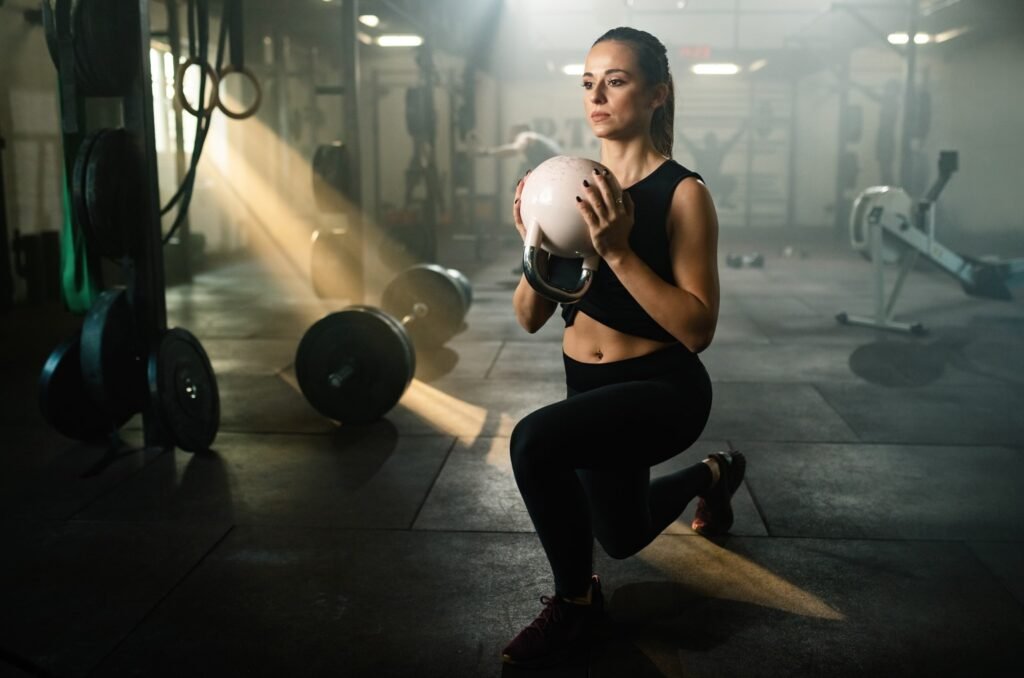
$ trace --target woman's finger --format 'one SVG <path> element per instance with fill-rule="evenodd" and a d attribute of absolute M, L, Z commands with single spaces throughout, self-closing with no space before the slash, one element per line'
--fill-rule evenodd
<path fill-rule="evenodd" d="M 593 183 L 596 187 L 602 198 L 604 205 L 607 206 L 608 212 L 613 212 L 622 205 L 620 196 L 616 195 L 610 183 L 607 178 L 607 170 L 601 171 L 596 167 L 593 172 L 594 176 Z"/>
<path fill-rule="evenodd" d="M 584 202 L 588 203 L 595 215 L 600 216 L 609 214 L 609 206 L 605 200 L 602 193 L 594 181 L 592 181 L 595 177 L 591 174 L 588 178 L 583 180 L 580 195 Z"/>

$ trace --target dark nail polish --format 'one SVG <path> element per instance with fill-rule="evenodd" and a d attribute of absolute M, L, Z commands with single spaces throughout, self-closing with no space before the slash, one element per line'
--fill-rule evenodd
<path fill-rule="evenodd" d="M 585 180 L 583 180 L 583 183 L 584 187 L 588 187 L 589 189 L 590 184 Z"/>
<path fill-rule="evenodd" d="M 514 204 L 518 204 L 520 201 L 521 200 L 517 198 L 514 202 Z"/>
<path fill-rule="evenodd" d="M 595 175 L 599 175 L 600 173 L 598 168 L 594 168 L 593 171 Z M 605 170 L 605 173 L 607 173 L 607 170 Z"/>
<path fill-rule="evenodd" d="M 609 174 L 609 170 L 605 168 L 603 174 L 607 176 Z"/>
<path fill-rule="evenodd" d="M 582 200 L 579 196 L 575 196 L 577 202 L 582 202 Z"/>

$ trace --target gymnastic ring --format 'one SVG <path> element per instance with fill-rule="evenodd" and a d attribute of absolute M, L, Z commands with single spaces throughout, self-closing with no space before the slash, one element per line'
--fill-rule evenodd
<path fill-rule="evenodd" d="M 201 115 L 209 115 L 218 104 L 219 79 L 216 72 L 209 63 L 196 57 L 190 57 L 178 67 L 175 77 L 175 90 L 177 99 L 183 108 L 195 117 L 201 117 L 200 112 L 190 104 L 184 94 L 183 86 L 185 73 L 191 65 L 200 65 L 209 77 L 212 85 L 209 98 L 209 103 Z"/>
<path fill-rule="evenodd" d="M 219 73 L 219 81 L 225 80 L 226 76 L 232 73 L 237 73 L 248 78 L 252 84 L 255 90 L 255 97 L 253 102 L 249 107 L 240 112 L 235 112 L 228 109 L 219 98 L 219 83 L 218 81 L 218 91 L 217 106 L 224 114 L 233 119 L 239 120 L 248 118 L 255 114 L 261 103 L 262 95 L 262 91 L 258 81 L 253 73 L 248 67 L 232 64 L 228 64 L 221 69 Z"/>

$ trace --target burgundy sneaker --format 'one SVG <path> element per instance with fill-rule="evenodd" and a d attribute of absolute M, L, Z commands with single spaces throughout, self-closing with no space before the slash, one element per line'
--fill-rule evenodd
<path fill-rule="evenodd" d="M 582 605 L 571 603 L 558 596 L 542 596 L 540 600 L 545 606 L 537 618 L 521 631 L 502 652 L 502 661 L 507 664 L 527 668 L 540 668 L 559 664 L 568 660 L 576 653 L 587 649 L 593 628 L 603 615 L 604 603 L 600 581 L 597 575 L 592 576 L 591 605 Z"/>
<path fill-rule="evenodd" d="M 712 453 L 709 457 L 717 461 L 720 474 L 718 482 L 700 498 L 691 527 L 698 534 L 708 537 L 723 535 L 728 532 L 735 520 L 731 504 L 731 498 L 743 480 L 746 463 L 744 455 L 738 451 Z"/>

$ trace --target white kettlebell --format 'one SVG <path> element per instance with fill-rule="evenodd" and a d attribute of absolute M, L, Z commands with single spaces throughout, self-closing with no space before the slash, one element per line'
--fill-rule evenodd
<path fill-rule="evenodd" d="M 588 228 L 577 207 L 576 197 L 583 189 L 584 179 L 593 180 L 595 168 L 603 174 L 606 169 L 602 164 L 586 158 L 567 156 L 556 156 L 543 162 L 529 174 L 521 193 L 520 213 L 526 229 L 526 237 L 524 241 L 523 272 L 531 286 L 542 296 L 559 303 L 575 303 L 584 296 L 600 263 L 600 257 L 593 248 Z M 583 259 L 580 275 L 574 288 L 568 289 L 554 285 L 545 278 L 546 260 L 538 267 L 539 250 L 562 257 Z M 605 177 L 616 194 L 621 194 L 621 189 L 613 174 L 609 173 Z"/>

